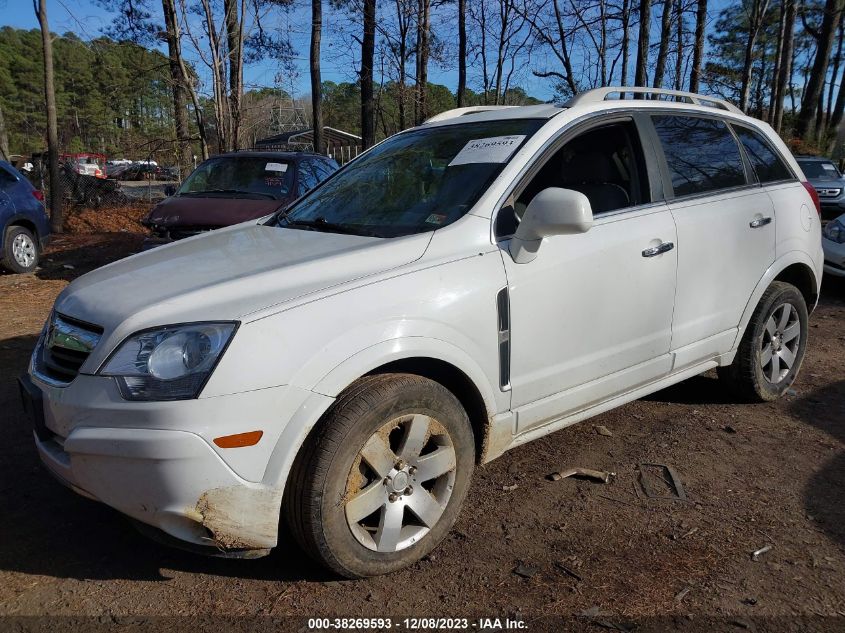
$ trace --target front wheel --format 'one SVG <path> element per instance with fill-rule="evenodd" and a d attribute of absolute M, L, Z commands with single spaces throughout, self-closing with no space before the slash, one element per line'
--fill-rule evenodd
<path fill-rule="evenodd" d="M 808 331 L 808 311 L 803 295 L 793 285 L 783 282 L 773 282 L 762 296 L 741 340 L 736 357 L 730 366 L 718 368 L 718 375 L 743 399 L 751 401 L 772 401 L 781 396 L 795 380 L 803 359 L 806 348 Z"/>
<path fill-rule="evenodd" d="M 473 434 L 467 415 L 457 398 L 441 384 L 412 374 L 384 374 L 364 378 L 339 397 L 297 460 L 288 485 L 285 513 L 293 535 L 311 556 L 343 577 L 358 578 L 393 572 L 419 560 L 440 542 L 456 520 L 469 485 L 475 459 Z"/>

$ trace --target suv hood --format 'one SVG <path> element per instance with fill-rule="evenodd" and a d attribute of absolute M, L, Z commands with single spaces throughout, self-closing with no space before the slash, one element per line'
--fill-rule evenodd
<path fill-rule="evenodd" d="M 263 217 L 272 213 L 289 202 L 289 199 L 266 199 L 184 196 L 173 196 L 163 200 L 152 209 L 145 220 L 145 224 L 153 224 L 165 227 L 183 226 L 210 227 L 228 226 Z"/>
<path fill-rule="evenodd" d="M 107 333 L 119 328 L 121 336 L 152 326 L 192 321 L 235 320 L 301 297 L 413 262 L 422 256 L 431 238 L 430 232 L 391 240 L 251 224 L 224 229 L 181 241 L 132 256 L 86 274 L 69 285 L 56 300 L 55 309 L 62 314 L 104 327 Z"/>

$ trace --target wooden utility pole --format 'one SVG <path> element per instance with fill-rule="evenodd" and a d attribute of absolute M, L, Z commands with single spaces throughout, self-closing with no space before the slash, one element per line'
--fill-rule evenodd
<path fill-rule="evenodd" d="M 363 150 L 375 145 L 374 97 L 373 74 L 376 22 L 376 0 L 364 0 L 363 7 L 363 27 L 361 73 L 360 79 L 361 87 L 361 125 Z"/>

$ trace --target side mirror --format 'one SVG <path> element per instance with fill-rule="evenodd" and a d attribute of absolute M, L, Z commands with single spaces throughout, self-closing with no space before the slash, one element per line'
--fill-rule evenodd
<path fill-rule="evenodd" d="M 585 195 L 577 191 L 553 187 L 542 190 L 532 199 L 525 211 L 521 221 L 510 243 L 509 252 L 516 263 L 527 263 L 535 259 L 542 240 L 545 236 L 584 233 L 592 227 L 593 216 L 589 200 Z"/>
<path fill-rule="evenodd" d="M 174 195 L 176 192 L 176 187 L 173 185 L 168 185 L 164 187 L 164 192 L 165 196 L 169 197 Z"/>

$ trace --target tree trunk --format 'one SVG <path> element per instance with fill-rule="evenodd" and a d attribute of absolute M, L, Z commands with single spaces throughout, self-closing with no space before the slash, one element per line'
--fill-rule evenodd
<path fill-rule="evenodd" d="M 672 0 L 663 0 L 660 40 L 653 83 L 653 87 L 658 88 L 662 87 L 669 47 L 669 43 L 671 34 L 670 25 Z"/>
<path fill-rule="evenodd" d="M 675 90 L 682 90 L 683 86 L 683 67 L 684 45 L 683 39 L 684 33 L 683 6 L 683 0 L 676 0 L 676 43 L 677 49 L 675 73 Z"/>
<path fill-rule="evenodd" d="M 240 0 L 240 11 L 237 0 L 225 0 L 224 4 L 229 73 L 229 101 L 228 106 L 230 118 L 230 147 L 235 150 L 240 148 L 241 104 L 243 93 L 243 73 L 244 21 L 245 0 Z"/>
<path fill-rule="evenodd" d="M 822 138 L 825 134 L 825 127 L 829 125 L 830 114 L 833 106 L 834 92 L 836 82 L 836 78 L 839 74 L 839 68 L 842 61 L 843 49 L 843 36 L 845 36 L 845 8 L 844 6 L 839 19 L 837 42 L 837 51 L 833 59 L 833 64 L 826 103 L 826 108 L 822 108 L 821 116 L 817 119 L 816 126 L 816 138 Z"/>
<path fill-rule="evenodd" d="M 49 201 L 51 230 L 55 233 L 63 233 L 62 185 L 60 177 L 57 122 L 57 113 L 54 78 L 52 43 L 47 14 L 46 0 L 33 0 L 33 5 L 38 19 L 42 37 L 42 43 L 44 74 L 44 89 L 47 120 L 47 138 L 49 162 Z"/>
<path fill-rule="evenodd" d="M 784 16 L 783 37 L 780 55 L 781 62 L 778 68 L 778 74 L 775 82 L 777 94 L 777 98 L 774 104 L 774 112 L 772 118 L 772 125 L 777 132 L 781 132 L 783 116 L 783 102 L 790 86 L 793 64 L 794 32 L 794 26 L 796 14 L 796 7 L 795 0 L 784 0 Z"/>
<path fill-rule="evenodd" d="M 185 92 L 185 88 L 179 61 L 180 54 L 175 9 L 171 4 L 165 1 L 163 4 L 166 38 L 168 46 L 169 65 L 173 92 L 174 122 L 177 141 L 176 150 L 176 155 L 181 177 L 191 171 L 192 157 Z"/>
<path fill-rule="evenodd" d="M 773 69 L 767 121 L 774 126 L 774 120 L 777 102 L 783 96 L 779 94 L 779 87 L 778 78 L 780 74 L 780 68 L 783 62 L 783 45 L 785 32 L 786 5 L 785 7 L 785 1 L 780 4 L 780 14 L 778 24 L 778 32 L 776 42 L 774 65 Z"/>
<path fill-rule="evenodd" d="M 698 92 L 700 88 L 705 32 L 707 12 L 707 0 L 698 0 L 697 5 L 696 18 L 695 39 L 689 90 L 692 92 Z"/>
<path fill-rule="evenodd" d="M 10 151 L 9 153 L 8 137 L 3 114 L 2 107 L 0 107 L 0 160 L 9 161 Z"/>
<path fill-rule="evenodd" d="M 365 150 L 375 144 L 374 96 L 373 73 L 376 21 L 376 0 L 364 0 L 363 7 L 363 31 L 361 69 L 361 114 L 362 145 Z"/>
<path fill-rule="evenodd" d="M 458 0 L 458 18 L 459 46 L 458 59 L 459 63 L 458 76 L 457 103 L 457 107 L 464 107 L 466 96 L 466 69 L 467 47 L 466 22 L 466 0 Z"/>
<path fill-rule="evenodd" d="M 322 21 L 322 0 L 312 0 L 312 17 L 310 51 L 310 67 L 313 139 L 313 148 L 316 153 L 322 154 L 326 152 L 324 137 L 322 105 L 321 68 L 320 60 Z"/>
<path fill-rule="evenodd" d="M 845 65 L 843 65 L 842 75 L 840 79 L 840 85 L 835 105 L 831 113 L 830 120 L 828 126 L 828 134 L 835 139 L 837 135 L 839 127 L 843 119 L 843 112 L 845 112 Z"/>
<path fill-rule="evenodd" d="M 622 28 L 621 44 L 622 52 L 621 77 L 620 86 L 626 86 L 628 79 L 629 54 L 630 38 L 630 0 L 622 0 L 621 16 Z M 624 97 L 624 94 L 619 97 Z"/>
<path fill-rule="evenodd" d="M 805 141 L 809 132 L 820 101 L 826 77 L 828 62 L 830 57 L 836 30 L 843 4 L 843 0 L 826 0 L 824 15 L 819 32 L 818 44 L 815 57 L 807 84 L 796 126 L 796 134 Z"/>
<path fill-rule="evenodd" d="M 635 86 L 642 86 L 644 87 L 648 85 L 647 70 L 649 48 L 650 28 L 650 0 L 639 0 L 639 6 L 640 22 L 636 63 L 635 74 Z"/>
<path fill-rule="evenodd" d="M 427 107 L 426 103 L 430 29 L 430 0 L 418 0 L 417 58 L 416 75 L 416 82 L 415 125 L 421 125 L 427 117 Z"/>
<path fill-rule="evenodd" d="M 175 53 L 179 66 L 182 85 L 189 94 L 192 103 L 199 136 L 201 157 L 205 161 L 209 156 L 206 126 L 201 105 L 195 87 L 189 74 L 181 52 L 180 30 L 176 10 L 175 0 L 162 0 L 163 11 L 166 18 L 169 14 L 173 16 L 172 26 L 174 34 Z"/>

